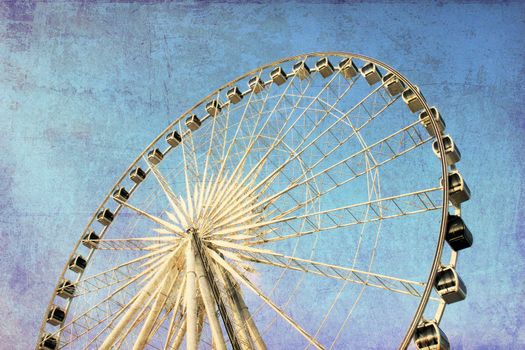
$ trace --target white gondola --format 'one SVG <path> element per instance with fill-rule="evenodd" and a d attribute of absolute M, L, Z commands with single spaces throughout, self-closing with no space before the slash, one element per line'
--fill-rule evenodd
<path fill-rule="evenodd" d="M 212 100 L 206 104 L 206 111 L 212 116 L 217 116 L 221 111 L 222 107 L 219 101 L 217 100 Z"/>
<path fill-rule="evenodd" d="M 195 131 L 200 128 L 201 124 L 201 120 L 195 115 L 191 115 L 191 116 L 187 118 L 185 123 L 188 128 L 192 131 Z"/>
<path fill-rule="evenodd" d="M 310 70 L 306 63 L 303 61 L 299 61 L 293 65 L 293 70 L 295 75 L 301 80 L 303 80 L 310 76 Z"/>
<path fill-rule="evenodd" d="M 137 184 L 141 183 L 145 178 L 146 177 L 146 173 L 139 167 L 136 168 L 130 172 L 130 179 Z"/>
<path fill-rule="evenodd" d="M 391 96 L 396 96 L 402 92 L 404 91 L 405 87 L 404 83 L 392 73 L 390 72 L 389 72 L 383 76 L 382 80 L 386 89 Z"/>
<path fill-rule="evenodd" d="M 470 199 L 470 194 L 471 196 L 470 190 L 460 173 L 456 170 L 450 172 L 448 176 L 449 192 L 449 200 L 455 207 L 459 207 L 460 204 Z"/>
<path fill-rule="evenodd" d="M 357 67 L 351 58 L 345 58 L 339 63 L 339 67 L 340 71 L 346 79 L 349 79 L 356 76 L 358 72 L 358 68 Z"/>
<path fill-rule="evenodd" d="M 58 347 L 58 339 L 54 336 L 51 334 L 47 333 L 42 336 L 42 337 L 39 344 L 39 350 L 56 350 Z"/>
<path fill-rule="evenodd" d="M 175 147 L 179 145 L 182 140 L 182 138 L 180 134 L 177 131 L 173 131 L 166 135 L 166 141 L 170 146 Z"/>
<path fill-rule="evenodd" d="M 113 198 L 119 201 L 126 202 L 129 198 L 129 192 L 123 187 L 121 187 L 116 190 L 112 193 Z"/>
<path fill-rule="evenodd" d="M 254 76 L 249 80 L 248 85 L 251 91 L 255 93 L 258 93 L 262 91 L 264 87 L 264 83 L 260 77 L 258 76 Z"/>
<path fill-rule="evenodd" d="M 416 113 L 424 108 L 424 102 L 417 97 L 417 96 L 411 88 L 407 88 L 402 92 L 402 97 L 404 101 L 407 105 L 412 113 Z M 420 89 L 416 86 L 417 92 Z"/>
<path fill-rule="evenodd" d="M 65 299 L 69 299 L 73 297 L 75 293 L 76 289 L 75 285 L 71 281 L 67 280 L 62 280 L 59 284 L 57 288 L 57 295 Z"/>
<path fill-rule="evenodd" d="M 319 72 L 322 76 L 323 78 L 327 78 L 329 76 L 334 73 L 334 68 L 333 66 L 327 57 L 323 57 L 325 58 L 322 58 L 316 62 L 316 67 Z"/>
<path fill-rule="evenodd" d="M 458 162 L 461 158 L 461 154 L 458 148 L 455 144 L 453 140 L 449 135 L 445 135 L 442 139 L 444 144 L 445 152 L 446 157 L 445 158 L 448 165 L 452 165 Z M 435 154 L 439 158 L 441 158 L 440 152 L 437 140 L 433 142 L 432 147 Z"/>
<path fill-rule="evenodd" d="M 369 85 L 373 85 L 382 80 L 382 76 L 380 72 L 375 64 L 371 62 L 370 62 L 366 64 L 361 68 L 361 73 L 365 78 L 367 81 Z"/>
<path fill-rule="evenodd" d="M 287 76 L 286 72 L 281 68 L 283 67 L 277 67 L 271 71 L 270 75 L 273 82 L 274 83 L 280 86 L 280 85 L 284 84 L 287 80 Z"/>
<path fill-rule="evenodd" d="M 64 309 L 56 305 L 54 305 L 49 309 L 47 317 L 47 323 L 48 323 L 54 326 L 57 326 L 63 323 L 65 319 L 66 315 Z"/>
<path fill-rule="evenodd" d="M 69 269 L 77 273 L 79 273 L 83 272 L 87 265 L 87 261 L 80 255 L 76 255 L 70 260 L 69 265 Z"/>
<path fill-rule="evenodd" d="M 90 249 L 96 249 L 98 245 L 98 241 L 100 238 L 95 232 L 94 230 L 89 230 L 91 231 L 86 232 L 82 238 L 82 244 L 86 247 Z"/>
<path fill-rule="evenodd" d="M 419 115 L 419 119 L 421 123 L 425 128 L 430 136 L 435 136 L 435 134 L 432 125 L 431 120 L 426 110 L 423 110 Z M 440 113 L 437 109 L 436 107 L 431 107 L 430 109 L 432 116 L 432 117 L 435 121 L 440 134 L 444 132 L 446 125 Z"/>
<path fill-rule="evenodd" d="M 466 286 L 457 273 L 454 267 L 450 266 L 446 266 L 439 269 L 437 273 L 436 278 L 434 285 L 438 293 L 444 301 L 448 304 L 454 303 L 465 299 L 467 292 Z"/>
<path fill-rule="evenodd" d="M 473 238 L 472 234 L 460 216 L 448 215 L 447 222 L 447 230 L 445 238 L 450 247 L 454 250 L 457 251 L 471 247 L 473 243 Z"/>
<path fill-rule="evenodd" d="M 432 321 L 427 321 L 417 327 L 414 333 L 414 339 L 417 350 L 450 350 L 450 344 L 448 339 L 444 333 L 439 327 L 436 322 Z"/>
<path fill-rule="evenodd" d="M 149 152 L 147 156 L 148 161 L 152 164 L 156 165 L 160 163 L 162 161 L 163 157 L 163 153 L 157 148 L 150 151 Z"/>
<path fill-rule="evenodd" d="M 227 91 L 227 98 L 234 104 L 235 104 L 241 101 L 243 97 L 242 93 L 241 92 L 237 86 L 233 87 Z"/>
<path fill-rule="evenodd" d="M 106 209 L 101 210 L 97 215 L 97 221 L 101 224 L 105 226 L 108 226 L 112 222 L 114 218 L 114 214 L 110 211 L 112 210 L 106 208 Z"/>

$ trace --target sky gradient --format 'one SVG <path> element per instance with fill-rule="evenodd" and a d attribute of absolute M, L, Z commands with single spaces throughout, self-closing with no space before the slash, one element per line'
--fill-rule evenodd
<path fill-rule="evenodd" d="M 458 269 L 469 290 L 467 300 L 448 308 L 442 325 L 455 349 L 516 349 L 525 348 L 525 283 L 524 193 L 525 89 L 522 81 L 525 71 L 525 4 L 518 2 L 381 2 L 331 3 L 243 4 L 234 2 L 173 4 L 160 1 L 27 1 L 1 1 L 0 6 L 0 203 L 0 275 L 0 308 L 5 314 L 0 329 L 0 340 L 11 349 L 33 348 L 44 310 L 63 265 L 90 215 L 127 165 L 170 121 L 220 85 L 260 65 L 288 56 L 315 51 L 349 51 L 377 58 L 398 69 L 422 89 L 429 103 L 438 105 L 463 156 L 459 166 L 474 195 L 464 207 L 463 215 L 476 240 L 472 249 L 461 253 Z"/>

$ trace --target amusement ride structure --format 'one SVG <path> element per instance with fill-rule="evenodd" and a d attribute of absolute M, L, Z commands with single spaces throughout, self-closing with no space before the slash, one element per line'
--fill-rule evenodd
<path fill-rule="evenodd" d="M 458 251 L 472 246 L 472 236 L 461 217 L 461 203 L 470 198 L 470 191 L 456 166 L 461 156 L 437 108 L 429 106 L 420 90 L 397 71 L 376 59 L 349 53 L 326 52 L 290 57 L 258 68 L 218 88 L 168 125 L 136 158 L 116 182 L 88 222 L 59 277 L 43 319 L 36 348 L 40 350 L 73 349 L 260 349 L 287 348 L 320 349 L 359 348 L 359 344 L 385 348 L 450 349 L 449 341 L 439 326 L 446 306 L 466 298 L 466 289 L 456 270 Z"/>

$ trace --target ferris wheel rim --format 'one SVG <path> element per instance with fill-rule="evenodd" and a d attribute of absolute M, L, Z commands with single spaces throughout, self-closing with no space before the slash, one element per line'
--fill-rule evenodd
<path fill-rule="evenodd" d="M 344 58 L 353 58 L 367 62 L 371 62 L 393 74 L 414 92 L 423 105 L 423 110 L 432 115 L 431 109 L 426 100 L 416 86 L 409 81 L 406 77 L 392 67 L 381 61 L 364 55 L 347 52 L 335 51 L 328 52 L 315 52 L 287 57 L 258 67 L 234 79 L 214 90 L 190 108 L 178 116 L 149 143 L 130 164 L 109 191 L 88 221 L 67 260 L 71 261 L 82 242 L 83 235 L 88 231 L 95 220 L 98 213 L 111 198 L 114 191 L 118 189 L 120 185 L 129 173 L 152 147 L 178 123 L 179 123 L 193 111 L 207 102 L 219 93 L 238 82 L 266 69 L 288 62 L 296 60 L 305 60 L 312 57 L 334 56 Z M 423 319 L 423 313 L 429 300 L 437 272 L 441 264 L 445 239 L 447 219 L 449 207 L 449 186 L 448 181 L 442 181 L 442 197 L 441 218 L 439 234 L 430 271 L 418 306 L 407 331 L 399 347 L 401 349 L 406 349 L 412 339 L 415 329 Z M 442 179 L 446 179 L 449 172 L 445 157 L 440 158 Z M 430 117 L 430 124 L 436 135 L 441 135 L 437 123 L 434 119 Z M 445 147 L 441 137 L 436 137 L 437 144 L 441 154 L 445 154 Z M 53 304 L 58 288 L 58 282 L 53 291 L 46 310 Z M 45 330 L 46 321 L 44 316 L 39 332 L 37 344 Z M 67 262 L 59 276 L 59 281 L 63 279 L 68 267 Z M 93 251 L 88 255 L 88 262 L 93 252 Z M 444 303 L 441 308 L 444 309 Z"/>

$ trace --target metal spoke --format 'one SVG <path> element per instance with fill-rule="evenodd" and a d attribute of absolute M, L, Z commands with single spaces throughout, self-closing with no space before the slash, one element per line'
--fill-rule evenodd
<path fill-rule="evenodd" d="M 113 250 L 136 251 L 152 251 L 164 247 L 168 244 L 174 244 L 177 239 L 176 237 L 138 237 L 136 238 L 98 239 L 90 241 L 96 245 L 97 250 Z"/>
<path fill-rule="evenodd" d="M 288 269 L 314 274 L 330 278 L 382 289 L 394 292 L 420 297 L 425 284 L 421 282 L 417 282 L 355 269 L 311 260 L 288 256 L 267 250 L 256 249 L 228 242 L 215 243 L 223 247 L 218 249 L 226 256 L 234 258 L 273 266 Z"/>
<path fill-rule="evenodd" d="M 173 224 L 153 215 L 146 212 L 126 202 L 116 199 L 120 204 L 147 218 L 159 225 L 168 230 L 174 234 L 180 235 L 182 236 L 183 234 L 178 227 Z"/>
<path fill-rule="evenodd" d="M 337 222 L 333 225 L 327 226 L 319 226 L 306 231 L 285 235 L 280 234 L 276 237 L 266 238 L 248 242 L 247 245 L 255 245 L 295 238 L 324 231 L 332 230 L 357 225 L 361 225 L 374 222 L 427 212 L 442 208 L 430 202 L 421 201 L 422 195 L 430 193 L 440 194 L 441 188 L 437 187 L 429 189 L 388 197 L 376 199 L 361 203 L 300 215 L 289 217 L 275 218 L 266 222 L 262 222 L 257 225 L 260 227 L 269 226 L 276 223 L 293 220 L 301 219 L 306 217 L 327 215 L 331 213 L 336 213 L 341 210 L 350 215 L 346 220 Z M 277 229 L 273 228 L 255 234 L 258 238 L 263 237 L 271 233 L 276 233 Z M 372 214 L 365 210 L 368 208 L 372 209 Z M 374 208 L 378 208 L 382 212 L 374 211 Z"/>

